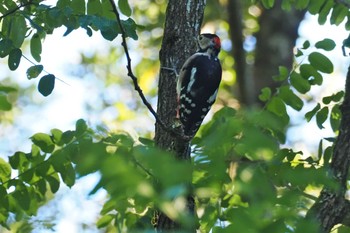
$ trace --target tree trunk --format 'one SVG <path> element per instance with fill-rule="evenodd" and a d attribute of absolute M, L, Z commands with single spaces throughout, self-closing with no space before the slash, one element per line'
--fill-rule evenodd
<path fill-rule="evenodd" d="M 175 68 L 179 70 L 186 59 L 195 52 L 196 45 L 195 38 L 199 35 L 205 6 L 205 0 L 169 0 L 166 12 L 166 17 L 165 21 L 164 34 L 160 54 L 160 67 Z M 176 77 L 175 73 L 161 68 L 160 73 L 158 89 L 158 98 L 157 113 L 161 120 L 169 127 L 173 125 L 176 114 L 177 103 L 176 92 Z M 177 158 L 184 160 L 190 160 L 190 153 L 189 142 L 183 140 L 175 137 L 169 132 L 165 130 L 158 124 L 156 124 L 155 137 L 156 145 L 165 150 L 173 152 Z M 160 213 L 158 217 L 157 230 L 160 232 L 164 231 L 169 232 L 175 231 L 181 229 L 182 227 L 164 214 Z M 194 198 L 189 194 L 187 206 L 189 214 L 194 215 Z M 194 227 L 191 231 L 195 232 Z"/>
<path fill-rule="evenodd" d="M 254 64 L 247 64 L 246 59 L 246 52 L 244 49 L 243 23 L 244 19 L 242 15 L 244 1 L 240 0 L 228 0 L 228 22 L 230 26 L 230 37 L 233 43 L 232 56 L 234 57 L 238 88 L 238 98 L 241 104 L 247 106 L 261 104 L 258 98 L 262 88 L 269 87 L 273 90 L 280 85 L 271 78 L 278 73 L 278 66 L 284 66 L 290 69 L 293 63 L 293 50 L 298 34 L 298 28 L 305 15 L 305 11 L 298 11 L 294 9 L 287 11 L 281 10 L 281 0 L 278 0 L 273 8 L 268 10 L 262 9 L 262 12 L 258 19 L 259 26 L 260 30 L 257 32 L 256 37 L 255 59 Z"/>
<path fill-rule="evenodd" d="M 334 146 L 333 155 L 330 167 L 332 177 L 338 186 L 337 188 L 333 188 L 325 187 L 322 191 L 317 201 L 307 214 L 307 218 L 315 218 L 320 222 L 323 232 L 330 232 L 333 227 L 338 224 L 350 225 L 350 203 L 345 197 L 347 186 L 348 173 L 350 162 L 350 65 L 349 68 L 346 79 L 345 94 L 344 100 L 341 106 L 342 118 L 339 130 L 339 136 L 338 136 Z"/>
<path fill-rule="evenodd" d="M 279 0 L 272 9 L 266 10 L 263 11 L 259 19 L 259 23 L 260 29 L 256 35 L 256 40 L 257 40 L 255 52 L 255 60 L 253 74 L 253 103 L 260 103 L 258 96 L 259 96 L 263 87 L 270 87 L 274 93 L 274 91 L 280 84 L 272 79 L 273 76 L 278 74 L 278 66 L 285 66 L 289 71 L 292 67 L 294 54 L 293 51 L 298 34 L 298 30 L 300 23 L 303 19 L 306 11 L 303 11 L 292 9 L 288 12 L 281 9 L 281 0 Z"/>

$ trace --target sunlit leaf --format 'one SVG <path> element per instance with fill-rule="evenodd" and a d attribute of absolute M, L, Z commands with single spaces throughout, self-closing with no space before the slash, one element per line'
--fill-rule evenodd
<path fill-rule="evenodd" d="M 271 95 L 271 89 L 267 87 L 266 87 L 261 90 L 261 94 L 259 95 L 259 99 L 262 101 L 266 101 L 270 99 Z"/>
<path fill-rule="evenodd" d="M 7 96 L 1 93 L 0 94 L 0 111 L 10 111 L 12 108 L 12 104 L 8 101 Z"/>
<path fill-rule="evenodd" d="M 35 133 L 31 138 L 32 142 L 36 145 L 40 147 L 40 148 L 43 152 L 50 153 L 54 150 L 55 146 L 51 139 L 50 135 L 43 133 Z"/>
<path fill-rule="evenodd" d="M 4 159 L 0 158 L 0 182 L 2 183 L 6 181 L 11 178 L 11 168 L 10 164 L 5 161 Z"/>
<path fill-rule="evenodd" d="M 57 129 L 53 129 L 50 131 L 52 135 L 52 138 L 53 142 L 59 145 L 63 145 L 61 144 L 62 136 L 63 132 L 61 130 Z"/>
<path fill-rule="evenodd" d="M 338 105 L 336 105 L 332 108 L 330 116 L 330 123 L 331 127 L 334 132 L 337 132 L 339 129 L 341 118 L 341 112 Z"/>
<path fill-rule="evenodd" d="M 112 221 L 115 217 L 115 215 L 109 214 L 102 216 L 97 222 L 96 224 L 98 228 L 102 228 L 108 226 Z"/>
<path fill-rule="evenodd" d="M 279 75 L 273 76 L 273 79 L 276 81 L 283 81 L 287 79 L 289 75 L 289 71 L 286 67 L 282 66 L 279 66 Z"/>

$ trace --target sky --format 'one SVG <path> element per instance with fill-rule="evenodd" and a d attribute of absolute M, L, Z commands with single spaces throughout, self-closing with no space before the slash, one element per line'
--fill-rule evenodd
<path fill-rule="evenodd" d="M 74 129 L 75 121 L 81 118 L 91 120 L 94 124 L 94 120 L 85 109 L 83 101 L 93 102 L 99 100 L 98 91 L 103 85 L 98 82 L 93 82 L 88 78 L 76 77 L 66 72 L 67 67 L 80 64 L 80 52 L 98 51 L 102 53 L 108 52 L 105 40 L 98 34 L 91 38 L 87 37 L 85 31 L 81 30 L 76 31 L 65 37 L 61 37 L 65 31 L 63 28 L 56 31 L 53 36 L 48 36 L 43 43 L 42 63 L 47 71 L 54 74 L 65 82 L 57 81 L 53 94 L 48 97 L 44 97 L 39 93 L 34 94 L 33 98 L 22 104 L 22 112 L 15 116 L 15 125 L 9 125 L 1 129 L 0 154 L 4 158 L 19 150 L 28 151 L 30 147 L 29 137 L 37 132 L 47 132 L 54 127 L 63 130 Z M 89 176 L 78 181 L 76 185 L 71 189 L 64 187 L 58 193 L 56 198 L 45 207 L 40 209 L 40 215 L 32 220 L 42 220 L 40 216 L 46 218 L 52 214 L 52 209 L 59 209 L 55 213 L 58 221 L 54 232 L 67 232 L 73 233 L 81 231 L 78 226 L 83 221 L 89 223 L 94 222 L 105 196 L 105 192 L 99 192 L 94 196 L 86 199 L 82 199 L 93 187 L 98 180 L 98 176 Z M 308 16 L 299 29 L 300 38 L 296 46 L 301 46 L 305 39 L 310 40 L 311 44 L 324 38 L 331 38 L 336 42 L 337 46 L 336 50 L 326 54 L 334 61 L 335 72 L 324 79 L 325 85 L 312 89 L 315 94 L 329 95 L 343 89 L 345 81 L 344 77 L 349 63 L 348 58 L 343 57 L 341 50 L 342 41 L 349 36 L 343 26 L 319 26 L 314 16 Z M 301 114 L 289 110 L 292 116 L 291 120 L 292 126 L 288 133 L 289 141 L 307 149 L 304 142 L 309 142 L 317 146 L 320 137 L 328 137 L 333 134 L 327 126 L 325 130 L 319 130 L 315 124 L 305 125 Z M 23 59 L 20 68 L 11 74 L 18 82 L 24 85 L 37 82 L 37 80 L 27 81 L 25 71 L 31 64 Z M 0 73 L 8 75 L 7 67 L 1 66 Z M 39 227 L 38 232 L 42 233 L 53 232 Z M 304 111 L 306 112 L 314 107 L 315 103 L 311 103 Z M 114 44 L 119 46 L 120 41 L 115 41 Z M 85 213 L 82 208 L 90 210 Z M 95 228 L 93 232 L 98 232 Z"/>

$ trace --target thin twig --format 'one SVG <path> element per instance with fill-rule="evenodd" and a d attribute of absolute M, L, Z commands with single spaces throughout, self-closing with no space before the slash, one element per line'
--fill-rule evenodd
<path fill-rule="evenodd" d="M 112 7 L 113 12 L 115 15 L 119 26 L 121 31 L 122 40 L 122 44 L 127 60 L 127 64 L 128 76 L 132 79 L 134 86 L 135 89 L 138 93 L 144 104 L 148 109 L 154 117 L 157 123 L 166 131 L 170 133 L 174 136 L 178 137 L 186 141 L 188 141 L 192 139 L 192 137 L 179 132 L 175 129 L 170 127 L 167 127 L 164 122 L 160 119 L 158 115 L 151 105 L 147 100 L 143 92 L 138 83 L 138 79 L 137 78 L 133 73 L 131 66 L 131 60 L 128 49 L 126 41 L 126 33 L 122 24 L 119 13 L 115 4 L 114 0 L 109 0 Z"/>
<path fill-rule="evenodd" d="M 28 2 L 20 4 L 21 5 L 17 5 L 17 7 L 13 9 L 10 10 L 4 14 L 0 16 L 0 21 L 5 17 L 14 13 L 21 8 L 29 5 L 32 4 L 32 1 L 28 1 Z"/>
<path fill-rule="evenodd" d="M 126 33 L 122 24 L 119 13 L 115 4 L 114 0 L 110 0 L 113 12 L 115 15 L 119 26 L 121 31 L 122 40 L 122 44 L 127 60 L 127 64 L 128 76 L 132 79 L 134 86 L 135 90 L 137 91 L 143 102 L 152 114 L 156 120 L 162 128 L 167 129 L 166 125 L 164 123 L 159 117 L 151 105 L 147 100 L 143 92 L 138 83 L 137 77 L 133 74 L 133 72 L 131 68 L 131 60 L 128 49 L 126 41 Z"/>

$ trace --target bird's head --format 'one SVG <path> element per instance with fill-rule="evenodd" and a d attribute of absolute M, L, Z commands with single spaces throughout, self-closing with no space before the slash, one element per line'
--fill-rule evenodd
<path fill-rule="evenodd" d="M 221 47 L 221 43 L 220 39 L 216 34 L 204 33 L 205 34 L 201 34 L 197 37 L 198 51 L 199 52 L 206 52 L 210 54 L 210 55 L 217 56 L 220 51 Z"/>

